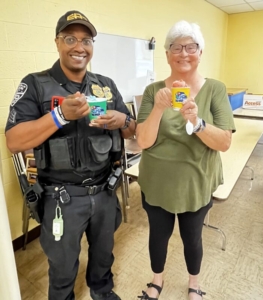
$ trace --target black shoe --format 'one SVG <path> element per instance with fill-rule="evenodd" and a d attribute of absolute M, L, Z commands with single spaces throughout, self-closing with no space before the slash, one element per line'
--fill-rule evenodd
<path fill-rule="evenodd" d="M 90 289 L 90 295 L 93 300 L 121 300 L 121 299 L 112 289 L 111 291 L 106 293 L 96 294 L 94 290 Z"/>

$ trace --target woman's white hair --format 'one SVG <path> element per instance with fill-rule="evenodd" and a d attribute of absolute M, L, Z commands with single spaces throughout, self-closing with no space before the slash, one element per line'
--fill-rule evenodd
<path fill-rule="evenodd" d="M 199 26 L 195 23 L 190 23 L 186 21 L 182 20 L 174 24 L 169 31 L 166 38 L 164 48 L 168 51 L 170 47 L 171 43 L 172 45 L 176 39 L 180 38 L 189 37 L 193 39 L 193 41 L 199 44 L 199 50 L 203 50 L 205 45 L 204 39 Z"/>

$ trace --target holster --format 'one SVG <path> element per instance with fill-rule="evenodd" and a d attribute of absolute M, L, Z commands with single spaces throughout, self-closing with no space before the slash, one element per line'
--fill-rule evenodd
<path fill-rule="evenodd" d="M 27 207 L 28 207 L 30 212 L 30 216 L 34 219 L 40 224 L 42 222 L 43 214 L 43 205 L 41 201 L 41 195 L 43 191 L 43 189 L 39 183 L 37 182 L 32 186 L 28 186 L 24 194 L 24 198 L 26 202 Z"/>
<path fill-rule="evenodd" d="M 122 170 L 121 168 L 117 168 L 114 173 L 112 173 L 110 177 L 108 179 L 108 194 L 112 196 L 116 191 L 119 185 L 120 181 L 122 178 Z"/>
<path fill-rule="evenodd" d="M 48 151 L 47 146 L 44 142 L 43 144 L 35 148 L 34 149 L 34 156 L 37 168 L 42 169 L 43 169 L 47 168 L 49 164 L 48 155 L 49 149 Z"/>

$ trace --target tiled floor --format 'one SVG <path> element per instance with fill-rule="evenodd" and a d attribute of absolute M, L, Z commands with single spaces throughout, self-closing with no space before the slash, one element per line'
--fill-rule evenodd
<path fill-rule="evenodd" d="M 221 237 L 219 233 L 204 228 L 203 234 L 204 256 L 201 274 L 201 288 L 207 292 L 204 300 L 263 300 L 263 144 L 258 144 L 248 163 L 255 171 L 255 177 L 252 190 L 249 191 L 250 184 L 249 179 L 251 174 L 249 169 L 245 168 L 228 200 L 223 203 L 215 204 L 210 213 L 210 223 L 221 228 L 227 236 L 227 247 L 225 252 L 221 250 Z M 148 230 L 146 214 L 141 207 L 139 185 L 134 181 L 130 186 L 130 201 L 129 220 L 127 224 L 123 223 L 117 232 L 115 238 L 116 242 L 114 252 L 116 258 L 113 269 L 115 276 L 115 291 L 121 296 L 122 300 L 135 300 L 145 286 L 151 279 L 151 274 L 149 263 L 147 242 L 148 238 Z M 42 251 L 38 239 L 27 246 L 26 251 L 19 250 L 15 254 L 22 297 L 23 300 L 47 300 L 48 279 L 47 274 L 48 267 L 46 258 Z M 187 275 L 184 261 L 182 244 L 178 232 L 177 224 L 170 242 L 165 272 L 165 282 L 163 291 L 159 300 L 179 300 L 187 299 Z M 85 283 L 85 268 L 87 260 L 86 255 L 88 246 L 83 238 L 79 273 L 77 278 L 75 290 L 77 300 L 90 299 L 88 289 Z"/>

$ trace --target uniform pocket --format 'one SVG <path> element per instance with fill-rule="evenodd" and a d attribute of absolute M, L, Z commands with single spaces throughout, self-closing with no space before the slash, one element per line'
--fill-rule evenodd
<path fill-rule="evenodd" d="M 89 143 L 89 149 L 91 154 L 94 161 L 94 162 L 99 163 L 106 161 L 109 157 L 109 153 L 112 147 L 112 139 L 107 135 L 101 135 L 99 136 L 92 136 L 88 137 Z"/>
<path fill-rule="evenodd" d="M 75 156 L 76 158 L 75 149 L 75 139 L 72 137 L 66 137 L 64 138 L 58 138 L 49 140 L 50 156 L 50 167 L 56 170 L 68 170 L 75 169 Z"/>

